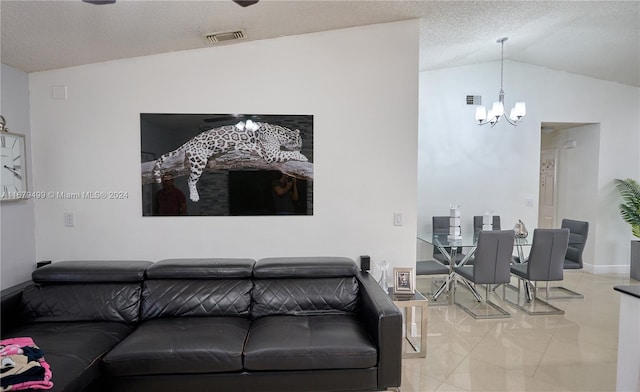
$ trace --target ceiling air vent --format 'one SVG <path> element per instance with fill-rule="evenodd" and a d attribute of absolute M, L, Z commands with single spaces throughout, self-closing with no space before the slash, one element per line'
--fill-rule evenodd
<path fill-rule="evenodd" d="M 246 34 L 244 30 L 238 30 L 234 31 L 226 32 L 211 33 L 204 36 L 208 43 L 215 44 L 223 43 L 231 41 L 240 40 L 246 39 Z"/>
<path fill-rule="evenodd" d="M 469 105 L 481 105 L 482 103 L 482 101 L 481 96 L 477 95 L 467 95 L 466 98 L 466 104 Z"/>

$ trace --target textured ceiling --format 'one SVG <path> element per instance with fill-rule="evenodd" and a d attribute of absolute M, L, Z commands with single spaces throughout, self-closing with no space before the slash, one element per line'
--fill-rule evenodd
<path fill-rule="evenodd" d="M 327 1 L 314 0 L 294 1 L 261 0 L 258 4 L 243 8 L 229 0 L 183 1 L 158 1 L 120 0 L 110 5 L 90 5 L 79 0 L 49 1 L 0 0 L 1 34 L 1 62 L 27 72 L 48 70 L 96 62 L 210 46 L 201 37 L 207 33 L 245 28 L 249 41 L 386 22 L 420 18 L 420 70 L 429 70 L 489 61 L 499 60 L 500 52 L 496 39 L 507 35 L 510 39 L 505 45 L 505 58 L 512 60 L 640 87 L 640 0 L 628 1 Z"/>

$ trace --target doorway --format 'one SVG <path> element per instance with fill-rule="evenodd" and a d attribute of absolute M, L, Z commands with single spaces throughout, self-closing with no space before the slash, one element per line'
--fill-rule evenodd
<path fill-rule="evenodd" d="M 600 124 L 586 123 L 574 123 L 542 122 L 541 129 L 538 218 L 538 228 L 559 228 L 563 218 L 594 222 L 598 221 L 598 190 L 600 135 Z M 585 260 L 593 260 L 593 241 L 588 241 L 584 253 Z M 590 237 L 594 238 L 596 229 L 594 224 L 590 229 Z"/>

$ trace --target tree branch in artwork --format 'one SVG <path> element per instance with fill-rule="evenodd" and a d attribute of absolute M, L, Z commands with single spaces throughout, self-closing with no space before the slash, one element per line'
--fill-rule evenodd
<path fill-rule="evenodd" d="M 218 156 L 210 158 L 204 172 L 212 172 L 222 170 L 228 170 L 232 169 L 237 170 L 248 169 L 271 170 L 277 170 L 287 175 L 300 179 L 313 181 L 313 163 L 309 162 L 295 161 L 276 162 L 268 163 L 261 157 L 255 153 L 250 153 L 246 151 L 234 150 Z M 162 165 L 162 172 L 171 174 L 176 177 L 189 175 L 189 168 L 185 163 L 185 158 L 184 151 L 166 160 Z M 156 161 L 143 162 L 141 166 L 142 184 L 148 184 L 156 182 L 153 176 L 153 168 Z"/>

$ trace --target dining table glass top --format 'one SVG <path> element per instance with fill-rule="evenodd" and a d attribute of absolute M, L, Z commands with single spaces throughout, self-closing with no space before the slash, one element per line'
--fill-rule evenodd
<path fill-rule="evenodd" d="M 477 247 L 478 233 L 470 233 L 466 235 L 463 235 L 456 239 L 452 238 L 447 234 L 438 234 L 428 233 L 424 235 L 418 235 L 418 240 L 440 247 Z M 532 244 L 528 237 L 524 238 L 516 237 L 514 245 L 521 246 L 527 246 Z"/>

